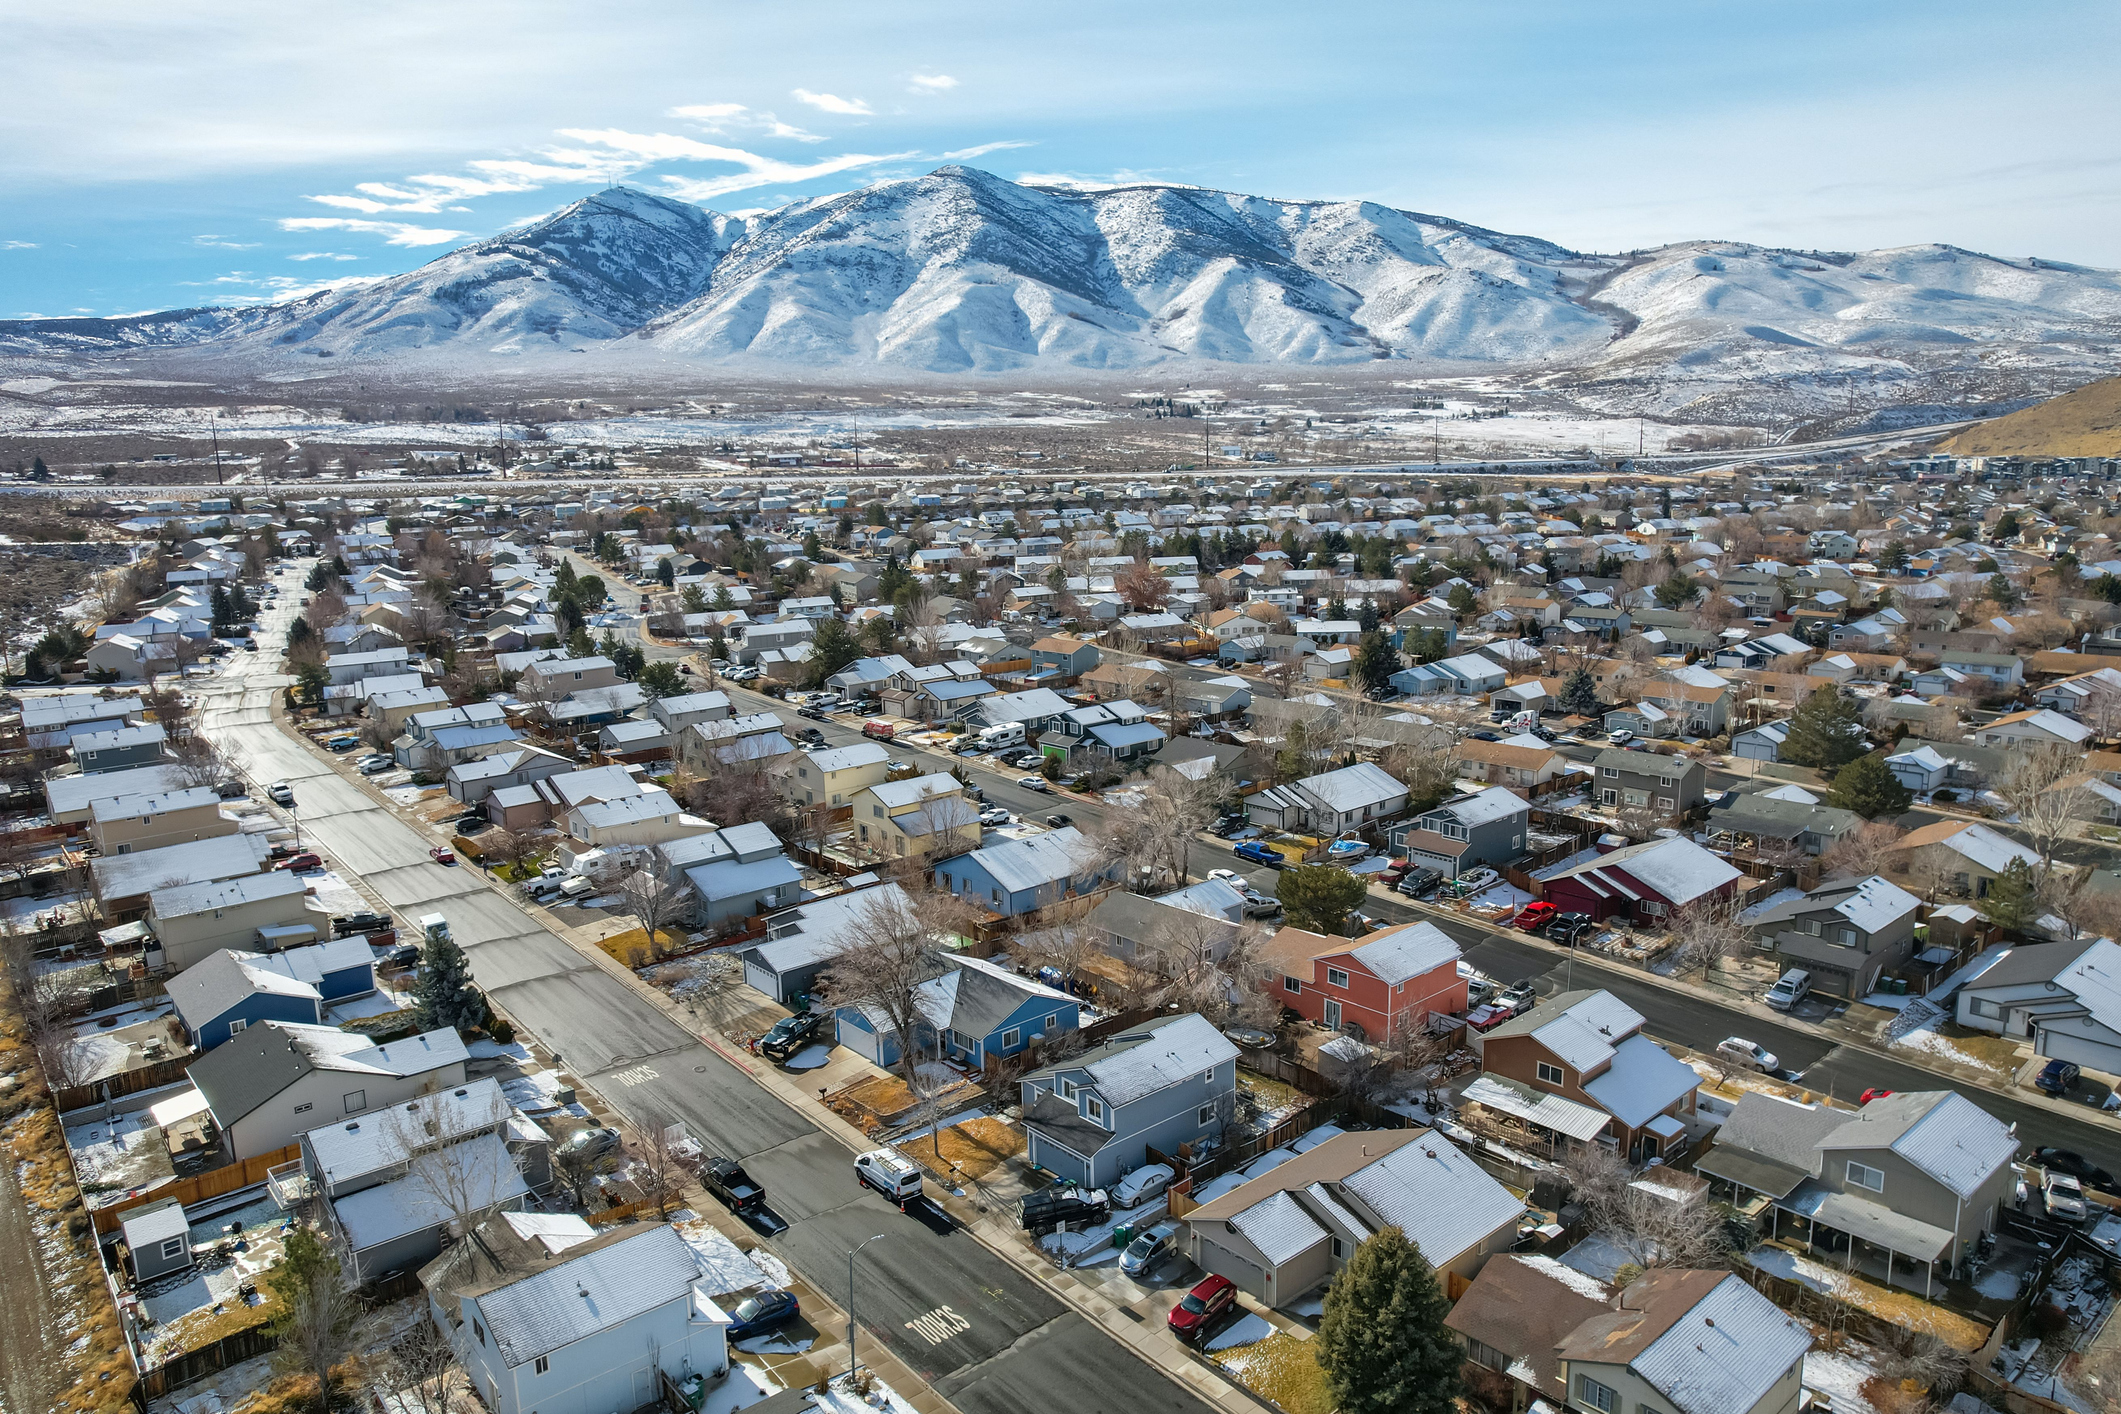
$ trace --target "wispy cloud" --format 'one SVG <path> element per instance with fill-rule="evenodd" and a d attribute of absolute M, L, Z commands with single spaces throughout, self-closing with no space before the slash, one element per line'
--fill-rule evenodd
<path fill-rule="evenodd" d="M 668 110 L 668 115 L 692 120 L 707 131 L 719 134 L 738 129 L 762 132 L 767 136 L 810 143 L 825 141 L 824 137 L 779 120 L 773 112 L 753 109 L 739 103 L 715 103 L 679 106 Z"/>
<path fill-rule="evenodd" d="M 745 169 L 740 172 L 698 179 L 665 174 L 661 179 L 672 195 L 687 201 L 704 201 L 735 191 L 806 180 L 914 156 L 911 152 L 887 154 L 845 154 L 806 164 L 791 163 L 736 148 L 667 133 L 641 134 L 615 129 L 566 129 L 561 135 L 608 149 L 634 169 L 666 161 L 696 161 L 729 163 Z"/>
<path fill-rule="evenodd" d="M 1147 174 L 1127 169 L 1101 176 L 1087 176 L 1071 173 L 1019 172 L 1015 180 L 1024 185 L 1086 191 L 1105 190 L 1122 186 L 1151 185 L 1182 186 L 1186 184 L 1165 182 Z"/>
<path fill-rule="evenodd" d="M 392 213 L 434 214 L 445 209 L 463 210 L 454 203 L 478 197 L 534 190 L 538 183 L 513 174 L 497 173 L 478 177 L 438 174 L 425 174 L 408 177 L 403 184 L 372 182 L 356 184 L 355 194 L 312 195 L 308 199 L 328 206 L 371 214 Z"/>
<path fill-rule="evenodd" d="M 839 97 L 833 94 L 815 92 L 797 87 L 791 93 L 797 100 L 828 113 L 851 116 L 870 116 L 874 112 L 864 100 Z"/>
<path fill-rule="evenodd" d="M 383 236 L 390 245 L 417 247 L 446 243 L 464 239 L 469 233 L 461 231 L 417 226 L 406 223 L 330 217 L 280 218 L 278 225 L 284 231 L 342 230 Z"/>
<path fill-rule="evenodd" d="M 0 241 L 0 250 L 19 250 L 39 248 L 38 243 L 17 240 Z M 40 316 L 24 316 L 28 317 L 42 317 Z"/>
<path fill-rule="evenodd" d="M 326 291 L 375 283 L 389 277 L 381 275 L 348 275 L 320 280 L 308 280 L 286 275 L 260 275 L 246 271 L 234 271 L 209 280 L 180 282 L 187 285 L 212 287 L 218 291 L 214 298 L 229 304 L 258 304 L 298 299 Z"/>
<path fill-rule="evenodd" d="M 201 234 L 193 237 L 193 244 L 200 246 L 236 250 L 256 249 L 260 243 L 254 242 L 239 242 L 217 234 Z"/>
<path fill-rule="evenodd" d="M 959 82 L 956 78 L 948 75 L 926 75 L 914 74 L 910 81 L 913 92 L 936 93 L 956 87 Z"/>
<path fill-rule="evenodd" d="M 955 161 L 975 158 L 995 151 L 1036 146 L 1036 142 L 1028 140 L 1002 140 L 941 153 L 941 159 L 947 161 Z"/>
<path fill-rule="evenodd" d="M 357 255 L 332 252 L 305 252 L 288 256 L 289 261 L 304 262 L 315 260 L 350 261 L 360 259 Z"/>

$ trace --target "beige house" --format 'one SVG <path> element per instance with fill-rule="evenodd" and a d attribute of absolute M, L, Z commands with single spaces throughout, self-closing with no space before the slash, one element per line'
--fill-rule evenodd
<path fill-rule="evenodd" d="M 701 818 L 684 813 L 674 797 L 659 787 L 639 793 L 580 805 L 567 812 L 567 832 L 584 850 L 622 845 L 651 846 L 711 831 L 715 827 Z"/>
<path fill-rule="evenodd" d="M 1601 1414 L 1794 1414 L 1799 1409 L 1804 1357 L 1813 1344 L 1809 1329 L 1731 1272 L 1665 1269 L 1650 1272 L 1626 1286 L 1612 1311 L 1585 1321 L 1558 1345 L 1570 1409 Z"/>
<path fill-rule="evenodd" d="M 523 671 L 517 689 L 527 701 L 556 701 L 578 692 L 615 685 L 620 681 L 616 666 L 608 657 L 550 659 L 531 663 Z"/>
<path fill-rule="evenodd" d="M 936 773 L 897 781 L 882 781 L 862 788 L 849 797 L 858 846 L 878 856 L 946 858 L 979 847 L 982 838 L 977 806 L 965 796 L 962 783 L 948 773 Z"/>
<path fill-rule="evenodd" d="M 779 759 L 774 768 L 782 797 L 807 805 L 843 806 L 862 790 L 885 781 L 891 755 L 881 744 L 865 741 L 843 747 L 809 753 L 798 752 Z"/>
<path fill-rule="evenodd" d="M 1544 784 L 1563 772 L 1567 764 L 1566 758 L 1546 744 L 1527 745 L 1508 740 L 1495 742 L 1467 739 L 1457 744 L 1457 767 L 1459 777 L 1507 786 L 1521 793 L 1529 793 L 1533 787 Z M 1527 737 L 1529 741 L 1537 743 L 1537 737 Z"/>
<path fill-rule="evenodd" d="M 90 830 L 100 854 L 120 855 L 236 833 L 240 822 L 220 810 L 220 799 L 212 788 L 198 787 L 97 799 L 90 807 Z"/>
<path fill-rule="evenodd" d="M 380 1124 L 385 1121 L 358 1117 L 427 1094 L 464 1084 L 468 1051 L 455 1031 L 447 1027 L 378 1045 L 365 1036 L 329 1027 L 267 1021 L 246 1028 L 193 1063 L 187 1070 L 221 1132 L 228 1159 L 264 1156 L 296 1143 L 298 1137 L 328 1122 Z"/>
<path fill-rule="evenodd" d="M 279 871 L 216 882 L 155 888 L 150 892 L 147 923 L 164 952 L 164 966 L 173 971 L 183 971 L 223 947 L 254 951 L 275 951 L 283 947 L 310 943 L 330 934 L 330 913 L 309 907 L 305 883 L 293 873 Z"/>

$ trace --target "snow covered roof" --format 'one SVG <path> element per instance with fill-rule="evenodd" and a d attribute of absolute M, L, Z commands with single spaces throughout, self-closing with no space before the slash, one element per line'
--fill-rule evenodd
<path fill-rule="evenodd" d="M 1570 1067 L 1580 1072 L 1591 1071 L 1608 1060 L 1621 1040 L 1640 1030 L 1645 1018 L 1608 991 L 1564 993 L 1501 1029 L 1511 1034 L 1529 1034 Z"/>
<path fill-rule="evenodd" d="M 1638 896 L 1614 875 L 1620 871 L 1652 889 L 1675 906 L 1684 906 L 1742 876 L 1739 870 L 1687 838 L 1674 836 L 1623 847 L 1557 873 L 1552 878 L 1584 877 L 1586 883 L 1609 885 L 1632 899 Z"/>
<path fill-rule="evenodd" d="M 1431 1131 L 1351 1174 L 1341 1185 L 1386 1224 L 1400 1227 L 1436 1268 L 1446 1267 L 1471 1248 L 1498 1231 L 1515 1224 L 1525 1205 L 1440 1134 Z"/>
<path fill-rule="evenodd" d="M 1326 808 L 1343 813 L 1356 811 L 1407 795 L 1407 787 L 1374 763 L 1364 762 L 1299 780 L 1295 784 Z"/>
<path fill-rule="evenodd" d="M 1951 1091 L 1903 1092 L 1876 1099 L 1819 1143 L 1822 1150 L 1889 1149 L 1964 1199 L 1970 1198 L 1999 1167 L 2009 1164 L 2017 1152 L 2018 1140 L 2008 1127 L 1969 1100 Z"/>
<path fill-rule="evenodd" d="M 1145 1032 L 1130 1032 L 1087 1056 L 1079 1064 L 1088 1071 L 1098 1092 L 1108 1102 L 1117 1107 L 1178 1083 L 1237 1057 L 1237 1048 L 1205 1018 L 1190 1013 L 1163 1022 Z"/>
<path fill-rule="evenodd" d="M 1290 1261 L 1328 1238 L 1330 1234 L 1287 1192 L 1276 1192 L 1251 1208 L 1229 1219 L 1230 1223 L 1256 1246 L 1269 1263 L 1277 1265 Z"/>
<path fill-rule="evenodd" d="M 1813 1345 L 1809 1330 L 1736 1275 L 1728 1274 L 1630 1362 L 1634 1372 L 1658 1390 L 1684 1414 L 1716 1414 L 1753 1409 Z"/>
<path fill-rule="evenodd" d="M 1352 956 L 1367 970 L 1389 985 L 1395 985 L 1447 965 L 1455 965 L 1461 956 L 1460 944 L 1430 922 L 1417 921 L 1373 935 L 1351 951 Z"/>
<path fill-rule="evenodd" d="M 1439 808 L 1470 828 L 1529 812 L 1529 802 L 1502 786 L 1496 785 L 1448 802 Z"/>
<path fill-rule="evenodd" d="M 600 1246 L 477 1296 L 477 1305 L 507 1367 L 516 1369 L 554 1351 L 673 1301 L 687 1299 L 700 1271 L 699 1260 L 673 1227 L 656 1225 L 608 1246 Z"/>
<path fill-rule="evenodd" d="M 1699 1074 L 1639 1032 L 1614 1047 L 1610 1066 L 1602 1074 L 1584 1083 L 1583 1090 L 1628 1128 L 1641 1128 L 1700 1085 Z"/>

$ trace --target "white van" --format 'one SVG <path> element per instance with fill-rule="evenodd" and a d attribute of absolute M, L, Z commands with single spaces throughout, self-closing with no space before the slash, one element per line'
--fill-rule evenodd
<path fill-rule="evenodd" d="M 977 736 L 976 743 L 981 751 L 991 751 L 1024 744 L 1026 737 L 1025 726 L 1020 722 L 1012 722 L 984 729 Z"/>
<path fill-rule="evenodd" d="M 1782 1011 L 1789 1011 L 1809 993 L 1811 981 L 1808 971 L 1800 969 L 1790 969 L 1783 974 L 1767 993 L 1765 999 L 1769 1007 Z"/>
<path fill-rule="evenodd" d="M 893 1149 L 878 1149 L 861 1154 L 854 1162 L 859 1183 L 875 1189 L 902 1209 L 922 1193 L 922 1174 L 918 1166 Z"/>

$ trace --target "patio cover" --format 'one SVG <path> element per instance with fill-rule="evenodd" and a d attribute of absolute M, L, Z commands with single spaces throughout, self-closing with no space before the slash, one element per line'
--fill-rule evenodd
<path fill-rule="evenodd" d="M 1951 1253 L 1955 1240 L 1951 1232 L 1897 1213 L 1888 1208 L 1835 1191 L 1809 1179 L 1792 1194 L 1780 1200 L 1776 1206 L 1895 1253 L 1935 1264 Z"/>
<path fill-rule="evenodd" d="M 1570 1138 L 1588 1142 L 1604 1131 L 1611 1119 L 1606 1113 L 1588 1106 L 1539 1091 L 1525 1084 L 1492 1074 L 1482 1074 L 1467 1087 L 1461 1097 L 1463 1103 L 1476 1103 Z"/>

